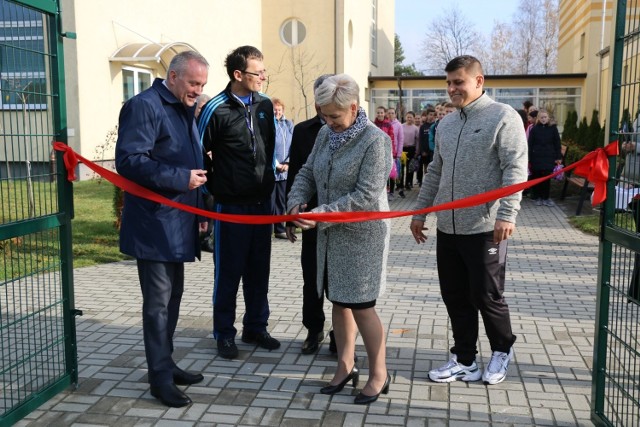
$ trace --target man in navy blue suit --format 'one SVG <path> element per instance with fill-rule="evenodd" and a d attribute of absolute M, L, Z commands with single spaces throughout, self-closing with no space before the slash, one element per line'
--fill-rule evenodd
<path fill-rule="evenodd" d="M 194 117 L 195 103 L 207 81 L 208 63 L 199 53 L 188 51 L 176 55 L 171 62 L 165 79 L 156 78 L 151 87 L 125 103 L 120 112 L 118 138 L 116 146 L 116 167 L 119 174 L 178 203 L 199 207 L 203 205 L 199 187 L 206 182 L 202 151 Z M 182 407 L 191 403 L 190 398 L 175 385 L 190 385 L 203 381 L 203 375 L 181 370 L 172 359 L 174 332 L 177 324 L 184 283 L 184 262 L 191 262 L 200 257 L 199 230 L 206 226 L 206 222 L 200 222 L 196 215 L 125 193 L 120 234 L 120 251 L 136 258 L 139 278 L 143 297 L 143 333 L 151 394 L 169 407 Z"/>

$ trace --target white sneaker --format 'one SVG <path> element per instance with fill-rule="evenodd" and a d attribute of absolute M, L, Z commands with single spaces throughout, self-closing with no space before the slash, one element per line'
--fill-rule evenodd
<path fill-rule="evenodd" d="M 494 351 L 490 361 L 483 375 L 483 383 L 490 385 L 497 384 L 503 381 L 506 377 L 509 364 L 513 356 L 513 349 L 512 347 L 508 353 Z"/>
<path fill-rule="evenodd" d="M 463 365 L 457 362 L 457 356 L 452 354 L 452 358 L 444 365 L 438 368 L 429 371 L 429 378 L 435 382 L 446 383 L 458 380 L 465 381 L 477 381 L 481 379 L 482 373 L 475 362 L 468 366 Z"/>
<path fill-rule="evenodd" d="M 543 202 L 544 206 L 550 207 L 554 207 L 555 205 L 555 204 L 552 200 L 548 199 L 544 199 Z"/>
<path fill-rule="evenodd" d="M 543 200 L 541 199 L 537 199 L 535 203 L 537 207 L 538 206 L 542 206 L 543 204 Z"/>

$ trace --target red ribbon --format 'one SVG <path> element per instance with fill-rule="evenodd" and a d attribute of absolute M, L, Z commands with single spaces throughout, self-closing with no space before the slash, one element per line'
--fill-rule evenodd
<path fill-rule="evenodd" d="M 302 218 L 316 221 L 337 223 L 376 220 L 426 214 L 438 211 L 466 208 L 490 202 L 507 196 L 535 185 L 569 170 L 575 169 L 575 173 L 584 177 L 595 184 L 593 205 L 603 202 L 606 198 L 606 185 L 609 168 L 608 156 L 618 155 L 618 142 L 614 141 L 605 147 L 590 152 L 579 161 L 547 176 L 497 189 L 423 209 L 411 211 L 393 211 L 377 212 L 363 211 L 347 212 L 307 213 L 295 215 L 241 215 L 217 213 L 177 203 L 123 177 L 114 172 L 100 166 L 76 153 L 66 144 L 59 142 L 53 144 L 55 150 L 63 152 L 64 163 L 67 170 L 67 180 L 72 181 L 76 180 L 75 169 L 79 161 L 114 185 L 133 195 L 150 200 L 205 217 L 228 222 L 250 224 L 267 224 L 290 221 Z"/>

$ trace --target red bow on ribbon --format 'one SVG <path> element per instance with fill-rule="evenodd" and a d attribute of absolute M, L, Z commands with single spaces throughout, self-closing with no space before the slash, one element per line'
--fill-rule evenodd
<path fill-rule="evenodd" d="M 73 181 L 77 178 L 75 173 L 75 169 L 78 163 L 78 159 L 75 152 L 69 147 L 65 144 L 61 142 L 54 142 L 53 146 L 56 151 L 63 151 L 63 159 L 67 173 L 67 177 L 68 181 Z"/>
<path fill-rule="evenodd" d="M 577 164 L 574 172 L 583 177 L 594 184 L 594 191 L 592 201 L 592 205 L 596 205 L 605 201 L 606 197 L 606 185 L 609 173 L 609 165 L 608 156 L 617 156 L 619 153 L 619 146 L 618 141 L 614 141 L 603 148 L 599 148 L 587 154 Z"/>

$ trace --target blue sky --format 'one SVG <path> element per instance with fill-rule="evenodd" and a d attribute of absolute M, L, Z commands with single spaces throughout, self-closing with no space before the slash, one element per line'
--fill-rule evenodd
<path fill-rule="evenodd" d="M 513 14 L 519 5 L 519 0 L 395 0 L 395 31 L 398 35 L 402 44 L 406 58 L 405 63 L 409 64 L 414 63 L 418 69 L 422 68 L 419 62 L 421 45 L 429 28 L 429 25 L 435 17 L 441 17 L 456 4 L 467 20 L 474 23 L 476 31 L 489 35 L 496 19 L 502 22 L 510 23 Z"/>

